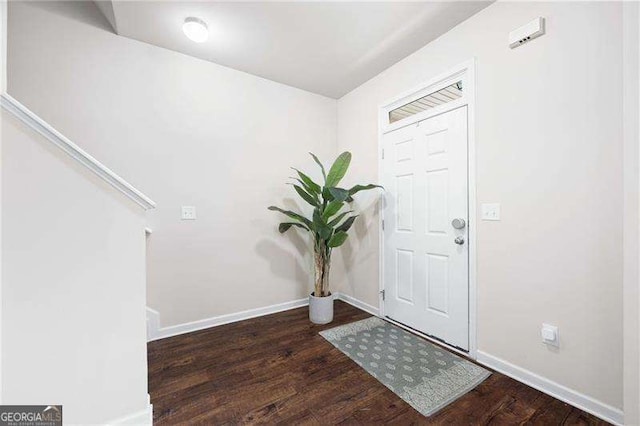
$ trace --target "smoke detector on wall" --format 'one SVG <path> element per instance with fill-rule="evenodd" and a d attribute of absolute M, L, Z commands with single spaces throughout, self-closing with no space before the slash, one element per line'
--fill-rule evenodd
<path fill-rule="evenodd" d="M 544 34 L 545 34 L 545 21 L 543 17 L 538 17 L 525 25 L 509 33 L 509 45 L 512 49 L 517 47 L 530 41 Z"/>

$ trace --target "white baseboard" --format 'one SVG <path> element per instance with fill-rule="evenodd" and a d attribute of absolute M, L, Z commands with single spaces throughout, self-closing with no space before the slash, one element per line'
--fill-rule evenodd
<path fill-rule="evenodd" d="M 371 314 L 375 316 L 379 316 L 379 310 L 378 308 L 361 301 L 349 295 L 341 293 L 335 293 L 335 298 L 343 301 L 352 305 L 353 306 Z"/>
<path fill-rule="evenodd" d="M 160 327 L 160 316 L 159 312 L 149 307 L 146 307 L 147 332 L 147 342 L 155 339 L 158 335 Z"/>
<path fill-rule="evenodd" d="M 150 402 L 150 397 L 151 396 L 147 395 L 147 405 L 144 409 L 121 417 L 106 423 L 107 425 L 112 426 L 120 425 L 141 426 L 152 426 L 153 422 L 153 408 Z"/>
<path fill-rule="evenodd" d="M 177 325 L 165 327 L 160 327 L 160 313 L 152 308 L 147 307 L 147 341 L 152 341 L 187 333 L 226 324 L 275 313 L 306 306 L 308 305 L 308 298 L 282 303 L 268 306 L 214 317 Z M 351 296 L 336 292 L 333 299 L 341 300 L 369 313 L 378 317 L 378 309 Z"/>
<path fill-rule="evenodd" d="M 268 306 L 209 318 L 182 324 L 159 328 L 156 330 L 152 330 L 152 334 L 148 337 L 148 341 L 152 341 L 208 328 L 275 313 L 301 307 L 308 305 L 308 298 L 287 302 Z"/>
<path fill-rule="evenodd" d="M 517 380 L 551 396 L 592 414 L 615 425 L 623 425 L 623 411 L 576 391 L 506 361 L 479 350 L 477 352 L 477 362 Z"/>

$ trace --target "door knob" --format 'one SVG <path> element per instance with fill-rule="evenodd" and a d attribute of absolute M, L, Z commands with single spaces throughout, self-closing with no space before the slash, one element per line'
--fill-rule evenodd
<path fill-rule="evenodd" d="M 463 245 L 465 241 L 463 237 L 459 236 L 455 238 L 454 243 L 458 245 Z"/>
<path fill-rule="evenodd" d="M 465 228 L 466 224 L 465 220 L 461 218 L 454 218 L 451 223 L 454 229 L 461 229 Z"/>

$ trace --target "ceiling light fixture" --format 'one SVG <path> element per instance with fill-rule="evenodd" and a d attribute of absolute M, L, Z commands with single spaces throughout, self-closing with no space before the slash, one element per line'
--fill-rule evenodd
<path fill-rule="evenodd" d="M 198 18 L 194 17 L 189 17 L 185 19 L 183 26 L 183 31 L 188 38 L 193 41 L 198 43 L 202 43 L 206 41 L 208 37 L 208 28 L 206 23 L 202 20 Z"/>

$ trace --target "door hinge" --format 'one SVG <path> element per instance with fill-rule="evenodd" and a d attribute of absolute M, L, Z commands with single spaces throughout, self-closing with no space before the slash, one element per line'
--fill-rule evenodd
<path fill-rule="evenodd" d="M 385 298 L 385 291 L 384 289 L 380 291 L 381 297 L 382 295 L 382 299 L 384 302 Z"/>
<path fill-rule="evenodd" d="M 384 159 L 384 149 L 382 149 L 382 151 L 381 158 Z"/>
<path fill-rule="evenodd" d="M 381 223 L 382 223 L 382 229 L 384 232 L 385 227 L 385 223 L 384 218 Z"/>

